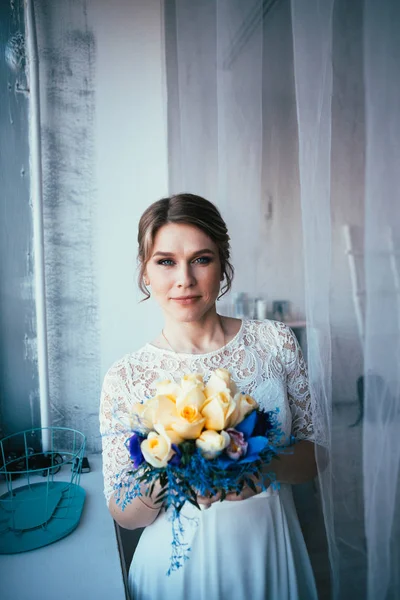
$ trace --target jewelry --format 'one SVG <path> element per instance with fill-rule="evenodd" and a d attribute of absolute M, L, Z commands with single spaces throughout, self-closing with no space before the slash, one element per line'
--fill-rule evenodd
<path fill-rule="evenodd" d="M 162 329 L 161 333 L 164 339 L 167 343 L 172 351 L 176 353 L 172 346 L 165 335 L 164 330 Z"/>
<path fill-rule="evenodd" d="M 226 346 L 226 340 L 225 331 L 222 322 L 221 316 L 218 314 L 217 313 L 218 320 L 223 333 L 223 347 Z M 178 353 L 172 346 L 169 341 L 165 334 L 163 328 L 161 332 L 161 333 L 164 339 L 167 343 L 171 350 L 176 354 Z"/>

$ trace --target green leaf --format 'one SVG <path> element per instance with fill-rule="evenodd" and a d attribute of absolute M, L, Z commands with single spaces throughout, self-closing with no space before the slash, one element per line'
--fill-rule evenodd
<path fill-rule="evenodd" d="M 157 495 L 155 499 L 155 502 L 160 503 L 162 503 L 167 495 L 166 490 L 161 490 Z"/>
<path fill-rule="evenodd" d="M 253 480 L 249 478 L 246 478 L 246 482 L 247 484 L 254 493 L 257 494 L 257 489 L 255 484 Z"/>
<path fill-rule="evenodd" d="M 197 501 L 197 500 L 192 498 L 188 498 L 188 502 L 189 502 L 200 510 L 200 506 Z"/>

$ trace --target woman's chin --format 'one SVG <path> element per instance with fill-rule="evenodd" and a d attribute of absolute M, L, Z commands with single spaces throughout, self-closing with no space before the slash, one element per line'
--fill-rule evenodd
<path fill-rule="evenodd" d="M 210 309 L 210 306 L 202 306 L 198 305 L 196 306 L 181 306 L 173 307 L 173 310 L 168 310 L 168 315 L 174 320 L 178 322 L 184 323 L 195 322 L 201 320 L 204 316 Z"/>

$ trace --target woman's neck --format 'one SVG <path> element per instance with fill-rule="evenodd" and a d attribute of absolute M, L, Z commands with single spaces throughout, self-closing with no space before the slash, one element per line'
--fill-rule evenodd
<path fill-rule="evenodd" d="M 228 338 L 226 328 L 225 319 L 217 314 L 215 310 L 209 312 L 197 321 L 183 322 L 179 322 L 166 318 L 166 322 L 162 334 L 158 340 L 158 345 L 174 351 L 180 353 L 200 354 L 212 351 L 222 347 L 227 344 Z"/>

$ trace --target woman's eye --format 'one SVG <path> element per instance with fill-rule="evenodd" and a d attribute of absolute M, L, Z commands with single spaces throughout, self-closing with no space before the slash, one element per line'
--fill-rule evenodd
<path fill-rule="evenodd" d="M 211 262 L 211 258 L 206 256 L 202 256 L 204 257 L 199 257 L 193 261 L 196 263 L 201 264 L 208 264 Z"/>
<path fill-rule="evenodd" d="M 169 266 L 173 265 L 173 261 L 170 259 L 161 259 L 163 260 L 159 260 L 157 264 L 165 266 Z"/>

